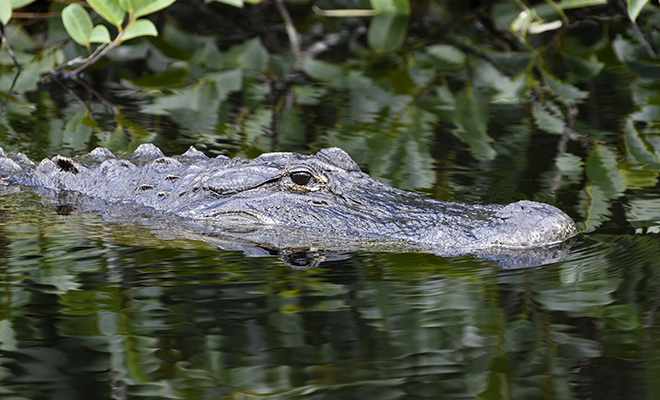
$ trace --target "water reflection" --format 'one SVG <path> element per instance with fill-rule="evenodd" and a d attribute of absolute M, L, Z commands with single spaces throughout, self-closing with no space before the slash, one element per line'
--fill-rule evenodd
<path fill-rule="evenodd" d="M 116 242 L 124 234 L 112 231 L 96 217 L 60 217 L 27 195 L 21 202 L 0 205 L 3 286 L 0 331 L 2 386 L 5 395 L 26 398 L 108 398 L 263 398 L 395 398 L 458 397 L 530 398 L 567 397 L 590 398 L 604 389 L 593 383 L 607 380 L 613 366 L 627 370 L 611 386 L 630 385 L 630 393 L 647 394 L 656 375 L 657 331 L 656 310 L 660 302 L 657 268 L 660 252 L 656 237 L 592 235 L 581 240 L 565 262 L 544 268 L 504 271 L 491 262 L 470 257 L 442 258 L 426 254 L 383 254 L 359 253 L 344 259 L 324 262 L 319 268 L 293 270 L 275 258 L 246 258 L 236 252 L 224 252 L 181 240 L 178 248 L 152 238 L 151 246 Z"/>

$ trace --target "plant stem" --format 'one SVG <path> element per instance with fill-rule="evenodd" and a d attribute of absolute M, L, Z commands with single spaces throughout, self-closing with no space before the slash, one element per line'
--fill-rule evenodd
<path fill-rule="evenodd" d="M 301 52 L 296 29 L 285 5 L 283 0 L 276 0 L 276 4 L 281 15 L 285 23 L 286 30 L 290 41 L 292 51 L 295 61 L 294 68 L 299 71 L 302 67 Z"/>

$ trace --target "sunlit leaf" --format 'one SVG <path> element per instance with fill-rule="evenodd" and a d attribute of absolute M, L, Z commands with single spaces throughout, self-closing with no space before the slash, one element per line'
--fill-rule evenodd
<path fill-rule="evenodd" d="M 377 11 L 379 15 L 382 14 L 397 14 L 406 15 L 410 13 L 410 6 L 408 0 L 370 0 L 373 9 Z"/>
<path fill-rule="evenodd" d="M 628 0 L 628 14 L 630 18 L 634 23 L 642 10 L 650 1 L 651 0 Z"/>
<path fill-rule="evenodd" d="M 111 39 L 108 29 L 103 25 L 98 25 L 93 28 L 89 38 L 89 42 L 94 43 L 110 43 Z"/>
<path fill-rule="evenodd" d="M 154 24 L 150 20 L 146 19 L 139 19 L 129 27 L 125 31 L 124 35 L 122 37 L 122 41 L 126 41 L 137 37 L 148 36 L 158 36 L 158 32 Z"/>
<path fill-rule="evenodd" d="M 242 8 L 244 4 L 244 0 L 213 0 L 224 4 L 225 4 L 240 8 Z M 259 0 L 246 0 L 248 3 L 252 3 L 256 4 L 259 3 Z"/>
<path fill-rule="evenodd" d="M 73 3 L 66 7 L 62 12 L 62 20 L 66 30 L 75 42 L 83 46 L 88 44 L 93 28 L 93 24 L 89 15 L 85 9 L 77 3 Z"/>
<path fill-rule="evenodd" d="M 37 0 L 10 0 L 11 4 L 13 9 L 16 9 L 21 8 L 30 4 L 31 4 Z"/>
<path fill-rule="evenodd" d="M 6 25 L 11 18 L 12 14 L 12 8 L 11 4 L 9 0 L 0 0 L 0 23 L 4 25 Z"/>
<path fill-rule="evenodd" d="M 168 7 L 177 0 L 142 0 L 138 7 L 136 9 L 134 13 L 135 17 L 139 18 L 139 17 L 153 13 L 161 10 Z"/>
<path fill-rule="evenodd" d="M 563 9 L 568 9 L 579 8 L 597 5 L 607 4 L 607 0 L 562 0 L 557 2 L 557 6 Z"/>
<path fill-rule="evenodd" d="M 118 0 L 120 7 L 126 12 L 135 10 L 141 4 L 143 0 L 123 0 Z M 145 1 L 150 1 L 148 0 L 144 0 Z"/>
<path fill-rule="evenodd" d="M 372 18 L 368 32 L 368 42 L 370 47 L 375 50 L 385 53 L 396 51 L 401 45 L 405 39 L 409 18 L 407 14 L 406 15 L 391 13 L 380 14 Z"/>
<path fill-rule="evenodd" d="M 125 13 L 119 4 L 118 0 L 88 0 L 87 3 L 103 18 L 107 21 L 116 26 L 121 25 L 125 17 Z"/>

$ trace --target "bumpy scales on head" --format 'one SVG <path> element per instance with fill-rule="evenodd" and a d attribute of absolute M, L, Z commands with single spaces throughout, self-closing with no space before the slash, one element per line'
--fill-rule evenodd
<path fill-rule="evenodd" d="M 5 187 L 30 186 L 64 199 L 83 196 L 93 200 L 96 208 L 104 208 L 99 204 L 139 206 L 162 214 L 169 214 L 219 232 L 245 232 L 244 239 L 274 246 L 296 246 L 356 249 L 374 247 L 389 250 L 422 250 L 444 255 L 476 253 L 494 249 L 530 249 L 562 243 L 578 233 L 573 221 L 557 208 L 537 202 L 521 201 L 507 205 L 472 205 L 438 201 L 387 186 L 360 171 L 359 167 L 343 150 L 336 148 L 323 149 L 313 156 L 290 153 L 267 153 L 253 160 L 225 157 L 209 158 L 192 147 L 181 156 L 166 157 L 154 145 L 142 145 L 129 157 L 121 160 L 105 148 L 98 148 L 85 156 L 70 158 L 58 156 L 35 165 L 22 154 L 5 154 L 0 148 L 0 180 Z"/>

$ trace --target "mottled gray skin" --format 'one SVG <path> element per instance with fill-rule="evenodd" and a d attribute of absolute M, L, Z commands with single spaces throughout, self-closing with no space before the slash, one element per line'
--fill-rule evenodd
<path fill-rule="evenodd" d="M 73 159 L 59 156 L 44 160 L 37 166 L 20 154 L 5 154 L 0 148 L 0 179 L 7 189 L 16 185 L 30 186 L 70 202 L 72 192 L 89 198 L 97 211 L 122 204 L 133 210 L 138 206 L 154 212 L 180 217 L 182 221 L 193 221 L 196 225 L 265 245 L 294 247 L 298 246 L 334 249 L 353 249 L 377 247 L 382 250 L 424 250 L 443 255 L 479 254 L 497 249 L 531 249 L 563 243 L 578 233 L 574 223 L 565 213 L 550 205 L 529 201 L 521 201 L 507 205 L 471 205 L 433 200 L 417 194 L 392 188 L 361 172 L 357 164 L 339 148 L 324 149 L 312 156 L 289 153 L 267 153 L 253 160 L 221 157 L 211 159 L 193 148 L 178 157 L 165 157 L 154 145 L 142 145 L 127 159 L 119 159 L 106 149 L 98 148 L 87 155 Z M 308 182 L 297 178 L 306 174 L 312 175 Z"/>

